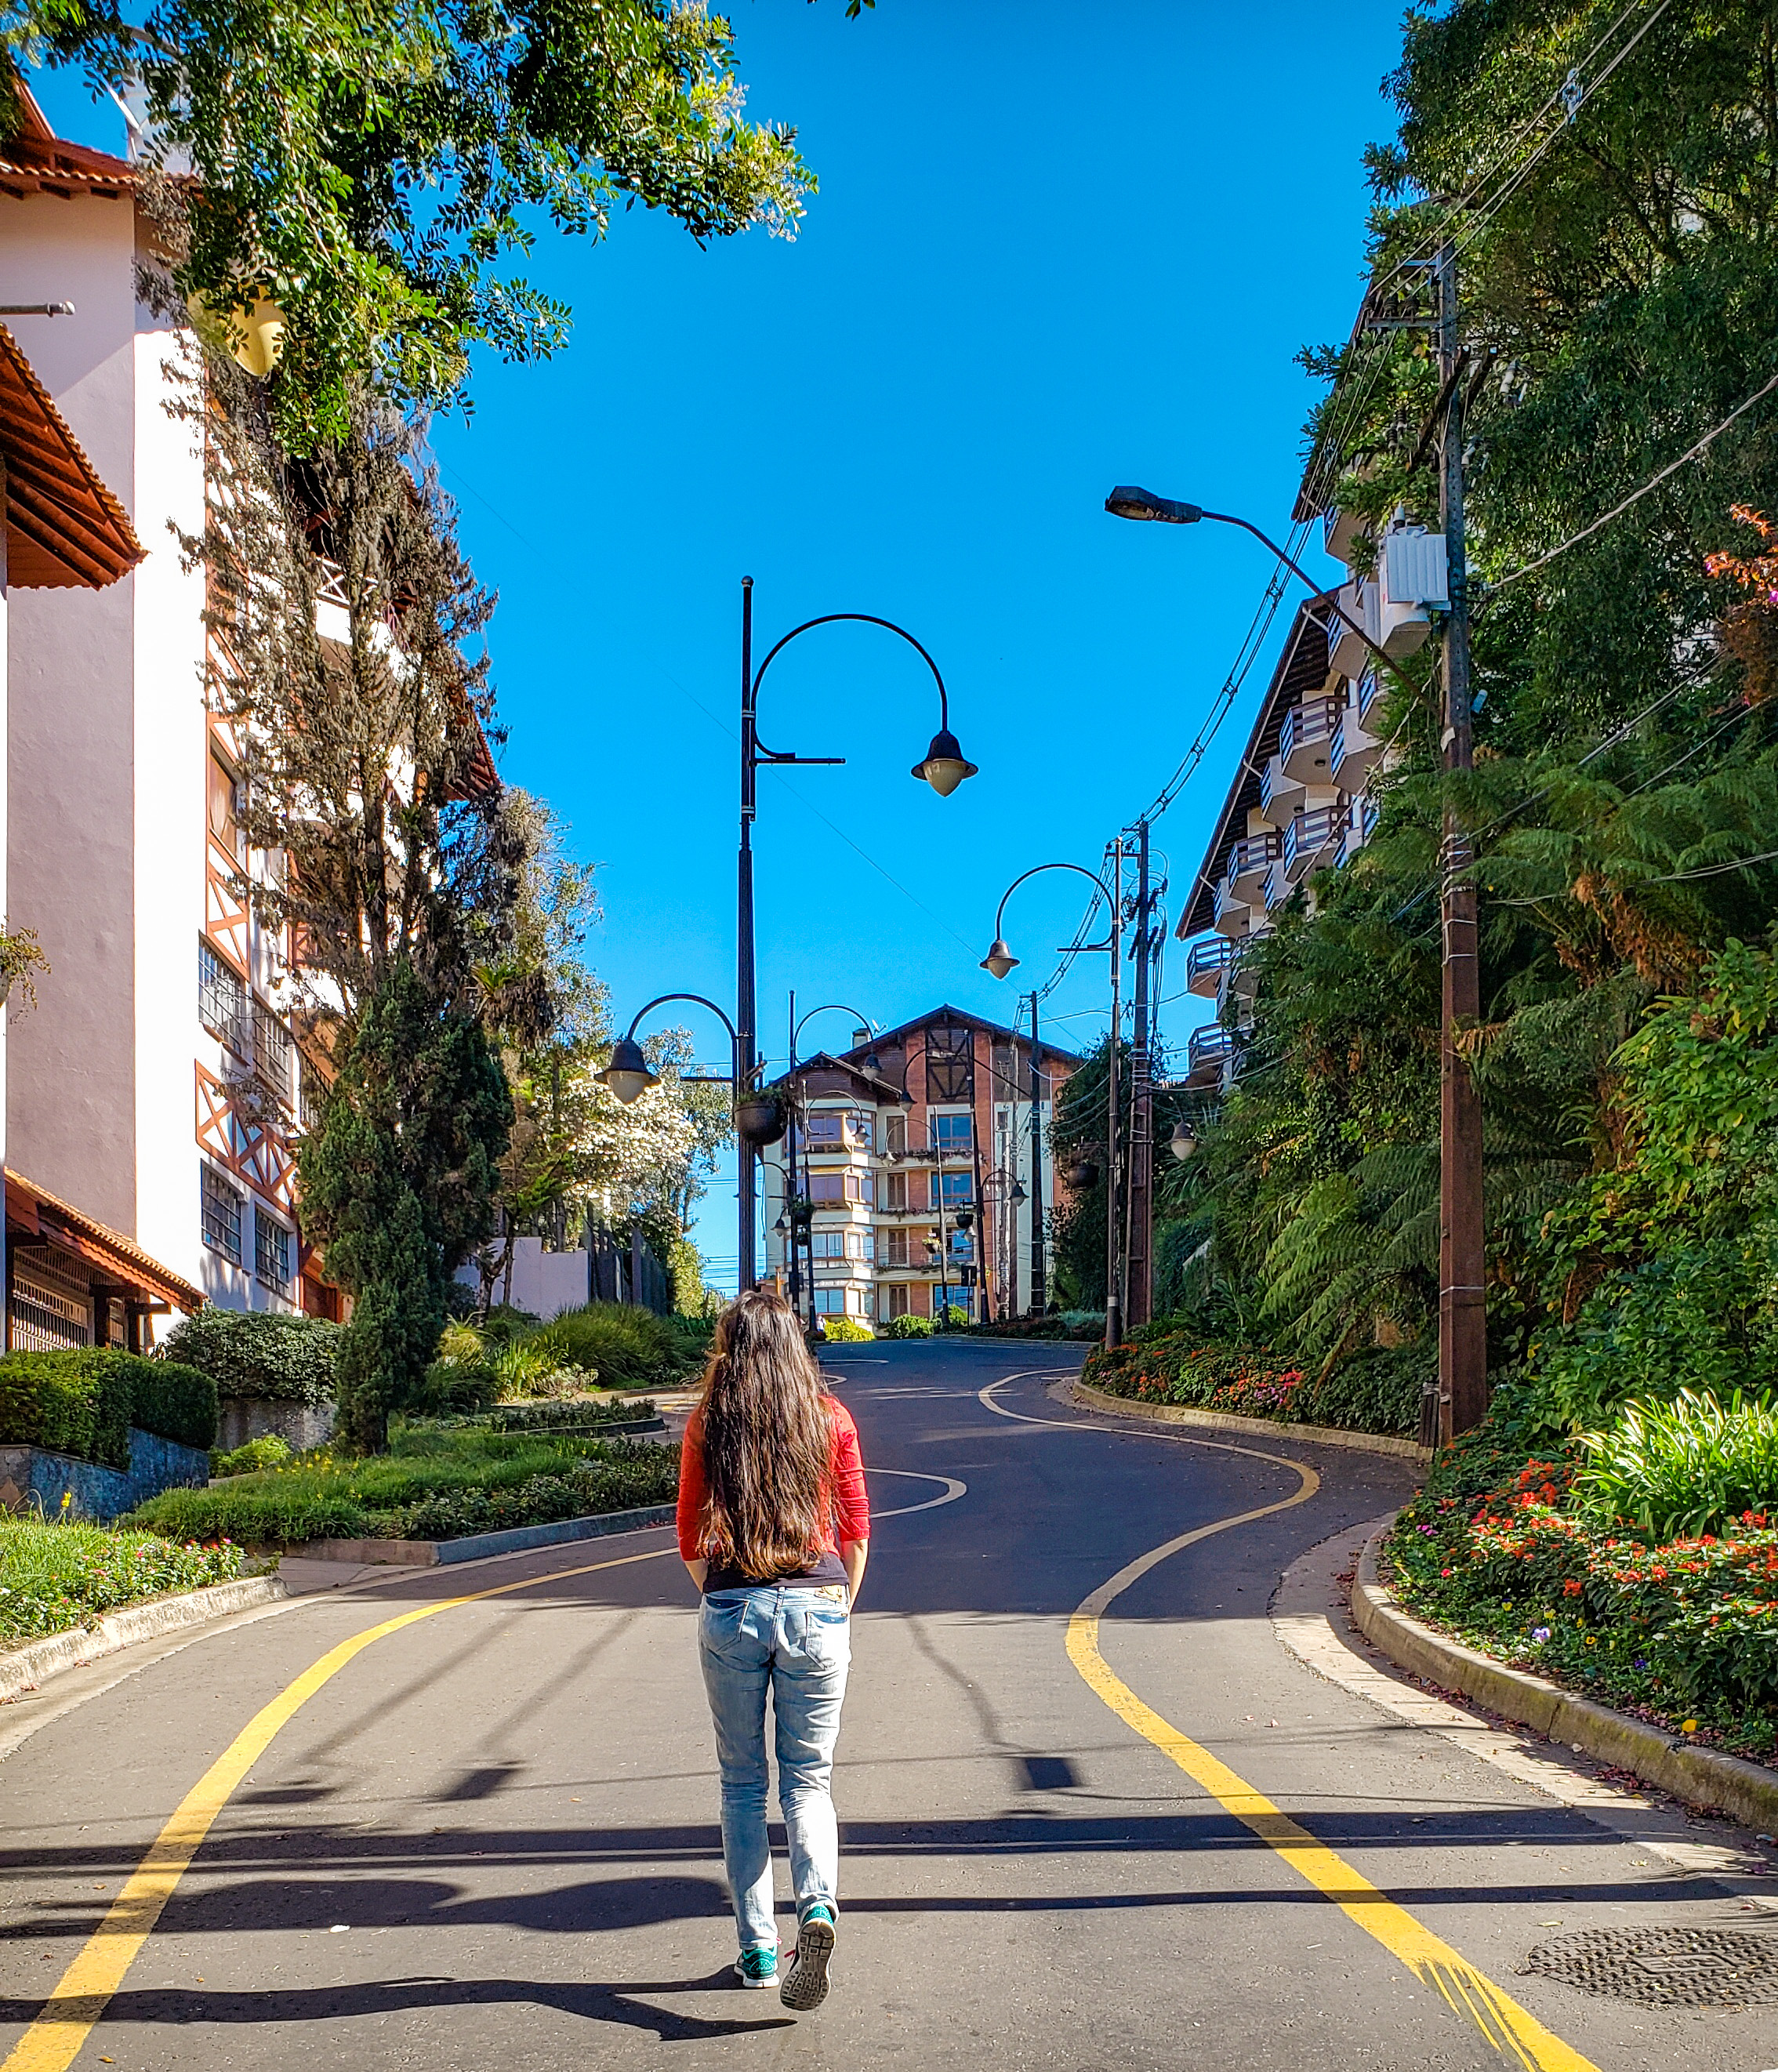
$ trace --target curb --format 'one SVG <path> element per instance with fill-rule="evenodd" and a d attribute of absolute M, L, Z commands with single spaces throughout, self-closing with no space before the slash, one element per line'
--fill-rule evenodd
<path fill-rule="evenodd" d="M 288 1597 L 287 1587 L 274 1576 L 247 1578 L 158 1599 L 106 1615 L 93 1627 L 53 1634 L 0 1655 L 0 1703 L 6 1702 L 57 1675 L 148 1640 L 200 1626 Z"/>
<path fill-rule="evenodd" d="M 667 1504 L 487 1532 L 441 1542 L 384 1540 L 322 1540 L 287 1550 L 302 1558 L 407 1567 L 446 1565 L 586 1540 L 651 1529 L 674 1523 L 676 1507 Z"/>
<path fill-rule="evenodd" d="M 1511 1668 L 1448 1638 L 1403 1612 L 1377 1573 L 1381 1531 L 1366 1543 L 1353 1582 L 1350 1602 L 1358 1630 L 1401 1667 L 1445 1690 L 1457 1690 L 1492 1711 L 1599 1760 L 1698 1808 L 1722 1810 L 1746 1827 L 1767 1833 L 1778 1832 L 1778 1772 L 1737 1757 L 1685 1741 L 1640 1720 L 1567 1691 L 1533 1673 Z"/>
<path fill-rule="evenodd" d="M 1078 1379 L 1073 1387 L 1075 1400 L 1082 1408 L 1111 1409 L 1119 1414 L 1255 1436 L 1281 1437 L 1405 1458 L 1423 1466 L 1430 1463 L 1433 1452 L 1410 1440 L 1339 1429 L 1249 1418 L 1179 1405 L 1148 1404 L 1113 1395 Z"/>

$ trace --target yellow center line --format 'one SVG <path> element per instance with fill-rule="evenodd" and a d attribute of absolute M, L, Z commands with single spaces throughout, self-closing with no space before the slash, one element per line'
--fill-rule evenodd
<path fill-rule="evenodd" d="M 1148 1706 L 1108 1666 L 1098 1647 L 1100 1618 L 1118 1597 L 1160 1564 L 1201 1539 L 1307 1502 L 1320 1486 L 1314 1468 L 1289 1457 L 1168 1433 L 1189 1444 L 1244 1453 L 1293 1469 L 1301 1479 L 1297 1490 L 1278 1503 L 1213 1522 L 1170 1540 L 1128 1564 L 1082 1601 L 1071 1618 L 1066 1638 L 1068 1655 L 1089 1687 L 1119 1717 L 1157 1749 L 1426 1984 L 1436 1989 L 1454 2012 L 1472 2019 L 1492 2046 L 1529 2072 L 1598 2072 L 1595 2067 L 1460 1955 L 1224 1763 Z M 1019 1376 L 1008 1376 L 979 1392 L 985 1407 L 1015 1420 L 1077 1432 L 1094 1429 L 1069 1420 L 1027 1417 L 992 1400 L 992 1390 Z"/>
<path fill-rule="evenodd" d="M 677 1554 L 676 1544 L 667 1547 L 546 1573 L 423 1605 L 353 1635 L 320 1658 L 257 1713 L 184 1798 L 88 1939 L 76 1955 L 39 2012 L 0 2067 L 0 2072 L 66 2072 L 102 2015 L 228 1799 L 282 1728 L 331 1679 L 373 1642 L 447 1610 L 561 1581 Z"/>

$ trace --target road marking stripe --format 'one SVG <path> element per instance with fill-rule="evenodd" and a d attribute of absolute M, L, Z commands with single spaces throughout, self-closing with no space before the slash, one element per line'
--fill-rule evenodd
<path fill-rule="evenodd" d="M 259 1712 L 188 1793 L 88 1939 L 72 1959 L 40 2012 L 5 2061 L 0 2072 L 66 2072 L 116 1992 L 228 1799 L 284 1725 L 334 1676 L 376 1641 L 449 1609 L 547 1584 L 678 1553 L 675 1544 L 664 1548 L 553 1572 L 425 1604 L 354 1635 L 319 1659 Z"/>
<path fill-rule="evenodd" d="M 905 1515 L 950 1504 L 967 1494 L 967 1484 L 955 1478 L 914 1471 L 869 1468 L 866 1477 L 886 1475 L 938 1482 L 945 1486 L 940 1494 L 920 1503 L 887 1510 L 872 1509 L 871 1516 L 873 1524 L 893 1517 Z"/>
<path fill-rule="evenodd" d="M 1168 1540 L 1130 1563 L 1084 1599 L 1070 1619 L 1066 1642 L 1070 1659 L 1095 1695 L 1415 1975 L 1435 1989 L 1456 2013 L 1472 2018 L 1492 2046 L 1530 2072 L 1598 2072 L 1593 2066 L 1456 1951 L 1226 1766 L 1148 1706 L 1109 1667 L 1098 1647 L 1099 1619 L 1117 1597 L 1160 1563 L 1203 1538 L 1307 1502 L 1319 1488 L 1319 1476 L 1308 1464 L 1286 1457 L 1168 1433 L 1185 1443 L 1242 1453 L 1293 1468 L 1302 1479 L 1297 1491 L 1281 1502 L 1218 1520 Z M 1066 1430 L 1082 1430 L 1074 1421 L 1030 1418 L 991 1400 L 992 1390 L 1022 1375 L 1008 1375 L 979 1392 L 985 1406 L 1010 1419 Z"/>

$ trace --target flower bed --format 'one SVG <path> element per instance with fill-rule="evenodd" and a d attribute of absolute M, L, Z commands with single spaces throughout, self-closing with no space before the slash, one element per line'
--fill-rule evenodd
<path fill-rule="evenodd" d="M 150 1533 L 13 1519 L 0 1514 L 0 1644 L 14 1645 L 71 1629 L 91 1626 L 108 1612 L 145 1600 L 234 1580 L 243 1572 L 243 1552 L 240 1545 L 176 1544 Z"/>
<path fill-rule="evenodd" d="M 1493 1449 L 1472 1449 L 1459 1456 L 1402 1515 L 1387 1544 L 1394 1585 L 1406 1609 L 1471 1646 L 1700 1741 L 1768 1761 L 1778 1751 L 1778 1527 L 1762 1512 L 1747 1512 L 1731 1531 L 1654 1544 L 1598 1524 L 1564 1507 L 1575 1470 L 1569 1460 L 1530 1460 L 1479 1497 L 1467 1486 Z"/>
<path fill-rule="evenodd" d="M 1175 1404 L 1279 1422 L 1296 1422 L 1393 1436 L 1410 1436 L 1418 1425 L 1420 1380 L 1411 1355 L 1368 1354 L 1337 1366 L 1326 1378 L 1312 1378 L 1300 1365 L 1265 1349 L 1207 1344 L 1191 1334 L 1168 1330 L 1154 1326 L 1115 1350 L 1089 1354 L 1082 1378 L 1107 1392 L 1151 1403 Z"/>
<path fill-rule="evenodd" d="M 677 1493 L 677 1456 L 671 1449 L 636 1441 L 499 1431 L 478 1424 L 450 1430 L 418 1426 L 396 1431 L 388 1455 L 359 1461 L 314 1454 L 265 1472 L 236 1476 L 207 1490 L 170 1491 L 138 1509 L 131 1523 L 182 1536 L 289 1546 L 323 1537 L 444 1540 L 474 1532 L 611 1512 L 667 1502 Z"/>

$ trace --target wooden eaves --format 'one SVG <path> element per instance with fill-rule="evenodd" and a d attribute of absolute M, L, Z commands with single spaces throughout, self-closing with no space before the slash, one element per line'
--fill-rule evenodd
<path fill-rule="evenodd" d="M 111 1229 L 8 1167 L 4 1169 L 5 1212 L 10 1245 L 38 1239 L 53 1240 L 111 1280 L 131 1288 L 155 1305 L 163 1304 L 190 1314 L 203 1306 L 207 1298 L 202 1291 L 151 1257 L 130 1239 Z"/>
<path fill-rule="evenodd" d="M 0 325 L 0 461 L 4 464 L 6 536 L 6 581 L 9 587 L 106 587 L 146 557 L 125 510 L 99 475 L 8 329 Z"/>

